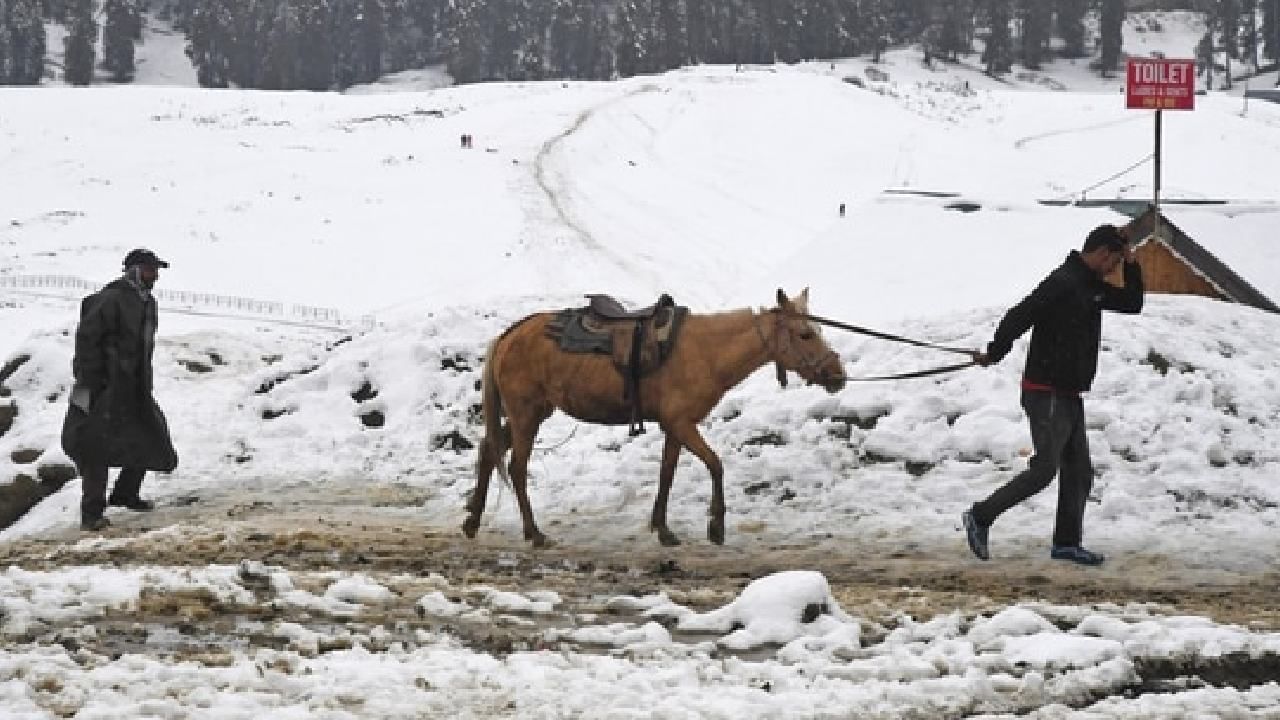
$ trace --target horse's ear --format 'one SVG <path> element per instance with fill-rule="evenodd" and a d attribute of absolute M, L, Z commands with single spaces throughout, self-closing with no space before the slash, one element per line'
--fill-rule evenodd
<path fill-rule="evenodd" d="M 808 313 L 809 287 L 805 287 L 803 291 L 792 300 L 792 301 L 799 312 Z"/>
<path fill-rule="evenodd" d="M 787 297 L 783 289 L 779 288 L 776 295 L 778 307 L 784 310 L 790 310 L 790 301 Z"/>

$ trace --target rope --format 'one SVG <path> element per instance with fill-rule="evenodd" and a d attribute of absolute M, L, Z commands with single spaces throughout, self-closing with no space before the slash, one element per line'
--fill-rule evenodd
<path fill-rule="evenodd" d="M 939 345 L 845 323 L 818 316 L 807 314 L 803 316 L 813 322 L 885 340 L 974 357 L 976 350 Z"/>
<path fill-rule="evenodd" d="M 806 318 L 817 323 L 889 341 L 968 356 L 970 361 L 921 370 L 885 375 L 845 379 L 849 382 L 881 381 L 920 378 L 956 371 L 979 364 L 977 360 L 978 351 L 935 344 L 841 322 L 818 316 L 805 314 Z"/>
<path fill-rule="evenodd" d="M 852 378 L 846 378 L 846 382 L 856 382 L 879 381 L 919 378 L 951 372 L 977 365 L 977 361 L 971 361 L 928 369 L 887 375 Z"/>
<path fill-rule="evenodd" d="M 550 452 L 558 449 L 565 444 L 575 436 L 580 425 L 576 423 L 571 432 L 563 439 L 554 444 L 544 447 L 535 445 L 533 449 L 537 450 L 540 452 Z"/>
<path fill-rule="evenodd" d="M 1150 153 L 1124 169 L 1102 180 L 1075 193 L 1063 197 L 1068 198 L 1074 196 L 1078 196 L 1082 198 L 1089 192 L 1130 172 L 1145 163 L 1153 159 L 1154 154 Z"/>

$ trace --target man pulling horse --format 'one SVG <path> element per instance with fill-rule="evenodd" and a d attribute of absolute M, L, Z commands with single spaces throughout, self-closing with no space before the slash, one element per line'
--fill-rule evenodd
<path fill-rule="evenodd" d="M 667 525 L 667 502 L 681 449 L 688 449 L 704 463 L 711 475 L 712 489 L 708 537 L 715 545 L 724 543 L 723 465 L 696 427 L 728 391 L 766 363 L 775 362 L 782 381 L 789 370 L 835 394 L 846 384 L 843 364 L 808 316 L 808 290 L 791 299 L 779 288 L 776 306 L 760 313 L 749 309 L 713 314 L 687 314 L 676 341 L 664 363 L 640 380 L 638 416 L 657 423 L 665 435 L 657 495 L 649 524 L 664 546 L 681 542 Z M 538 547 L 548 540 L 536 525 L 527 493 L 527 465 L 540 424 L 558 409 L 586 423 L 621 425 L 632 421 L 635 410 L 624 397 L 624 378 L 607 355 L 566 353 L 546 332 L 557 313 L 547 312 L 529 316 L 502 333 L 488 348 L 482 384 L 485 436 L 478 447 L 477 482 L 462 529 L 468 537 L 475 537 L 486 503 L 489 481 L 495 468 L 514 488 L 522 519 L 524 537 Z M 509 468 L 502 463 L 508 447 L 512 453 Z"/>

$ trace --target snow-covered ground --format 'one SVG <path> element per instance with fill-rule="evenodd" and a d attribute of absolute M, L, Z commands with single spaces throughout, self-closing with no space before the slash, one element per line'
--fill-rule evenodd
<path fill-rule="evenodd" d="M 1126 220 L 1107 211 L 1041 206 L 1040 199 L 1149 196 L 1150 164 L 1094 187 L 1151 152 L 1151 115 L 1124 109 L 1120 85 L 1067 62 L 998 82 L 965 67 L 921 68 L 916 52 L 895 52 L 873 69 L 863 60 L 746 68 L 704 67 L 608 83 L 554 82 L 435 88 L 436 72 L 339 94 L 196 91 L 157 52 L 141 74 L 152 86 L 0 90 L 0 364 L 24 358 L 4 382 L 19 413 L 0 441 L 0 482 L 57 462 L 79 284 L 110 281 L 127 249 L 145 245 L 169 260 L 156 358 L 156 395 L 168 414 L 182 465 L 144 487 L 167 508 L 249 487 L 411 487 L 428 500 L 393 517 L 417 531 L 456 533 L 470 482 L 484 344 L 527 312 L 578 305 L 583 292 L 610 292 L 639 305 L 667 291 L 699 313 L 770 304 L 776 288 L 811 289 L 813 312 L 949 345 L 982 347 L 1001 316 L 1098 223 Z M 185 543 L 197 521 L 152 527 L 120 514 L 108 538 L 75 538 L 80 484 L 73 480 L 0 535 L 3 552 L 28 559 L 0 574 L 0 715 L 33 719 L 78 712 L 80 717 L 826 717 L 1029 713 L 1038 717 L 1280 717 L 1280 687 L 1255 668 L 1275 668 L 1280 641 L 1273 624 L 1236 625 L 1118 596 L 1060 606 L 1032 593 L 1002 608 L 871 619 L 842 610 L 818 563 L 762 578 L 735 598 L 672 599 L 638 579 L 583 606 L 534 583 L 503 590 L 443 577 L 293 569 L 286 560 L 190 566 L 129 561 L 133 547 Z M 756 375 L 728 394 L 703 429 L 727 467 L 728 543 L 709 550 L 702 530 L 710 492 L 704 467 L 683 454 L 671 499 L 671 524 L 687 545 L 667 552 L 671 564 L 709 555 L 748 557 L 765 545 L 833 548 L 832 563 L 884 560 L 903 550 L 960 568 L 977 567 L 957 530 L 958 513 L 1024 467 L 1030 439 L 1016 397 L 1025 343 L 1000 365 L 927 380 L 852 384 L 836 396 Z M 1086 401 L 1097 480 L 1086 519 L 1086 543 L 1110 555 L 1100 577 L 1225 588 L 1269 581 L 1280 562 L 1280 357 L 1274 352 L 1280 317 L 1198 298 L 1150 297 L 1141 316 L 1106 318 L 1098 381 Z M 1238 199 L 1222 209 L 1170 210 L 1172 219 L 1272 299 L 1280 299 L 1280 200 L 1272 167 L 1280 157 L 1280 106 L 1210 93 L 1189 113 L 1165 113 L 1163 197 Z M 531 470 L 531 497 L 543 529 L 573 546 L 658 543 L 646 530 L 662 443 L 657 431 L 638 437 L 556 416 L 545 424 Z M 1046 557 L 1056 493 L 1050 490 L 1002 517 L 991 535 L 998 573 L 1068 583 Z M 214 661 L 173 654 L 173 631 L 147 613 L 162 596 L 195 597 L 248 624 Z M 946 355 L 827 331 L 855 378 L 951 362 Z M 439 630 L 437 620 L 534 626 L 539 642 L 490 653 Z M 511 493 L 494 493 L 482 529 L 478 554 L 525 552 Z M 1179 15 L 1143 42 L 1172 56 L 1190 53 L 1195 24 Z M 124 566 L 43 566 L 38 549 L 65 540 L 66 552 L 104 553 Z M 135 621 L 144 638 L 114 653 L 102 649 L 100 625 Z M 1178 680 L 1191 665 L 1254 679 L 1240 683 Z M 965 214 L 906 190 L 951 193 L 982 208 Z"/>

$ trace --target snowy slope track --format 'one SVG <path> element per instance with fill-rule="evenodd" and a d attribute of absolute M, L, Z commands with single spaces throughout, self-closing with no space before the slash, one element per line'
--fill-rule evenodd
<path fill-rule="evenodd" d="M 584 227 L 574 220 L 568 208 L 568 202 L 564 196 L 567 187 L 571 185 L 571 178 L 565 177 L 563 173 L 553 174 L 547 166 L 549 157 L 555 153 L 561 145 L 583 126 L 604 107 L 623 102 L 637 94 L 657 90 L 654 85 L 645 85 L 583 110 L 569 126 L 543 143 L 535 156 L 534 172 L 537 183 L 565 227 L 570 228 L 588 249 L 603 253 L 615 260 L 624 270 L 628 268 L 628 263 L 610 251 Z"/>
<path fill-rule="evenodd" d="M 1150 118 L 1146 114 L 1134 113 L 1119 119 L 1078 127 L 1066 128 L 1039 133 L 1032 135 L 1021 137 L 1013 143 L 1014 148 L 1021 150 L 1032 143 L 1049 138 L 1075 134 L 1086 134 L 1102 129 L 1110 128 L 1140 121 L 1150 122 Z"/>

